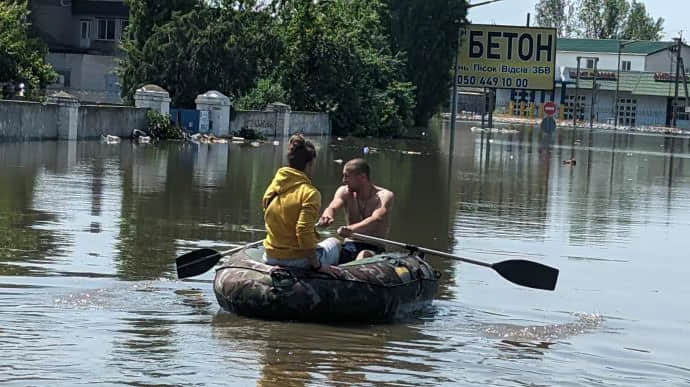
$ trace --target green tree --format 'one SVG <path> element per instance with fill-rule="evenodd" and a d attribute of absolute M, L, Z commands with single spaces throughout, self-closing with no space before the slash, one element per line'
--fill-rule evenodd
<path fill-rule="evenodd" d="M 44 59 L 47 52 L 47 46 L 37 38 L 31 35 L 28 20 L 29 12 L 26 1 L 4 1 L 0 9 L 0 83 L 10 83 L 23 82 L 30 91 L 36 91 L 43 88 L 55 80 L 57 76 L 51 65 L 47 64 Z"/>
<path fill-rule="evenodd" d="M 663 27 L 664 19 L 662 18 L 655 19 L 647 13 L 646 7 L 643 3 L 633 0 L 630 6 L 630 12 L 626 22 L 622 37 L 628 40 L 660 40 L 663 36 Z"/>
<path fill-rule="evenodd" d="M 255 86 L 257 80 L 271 70 L 279 54 L 280 42 L 273 34 L 272 19 L 269 13 L 258 9 L 250 2 L 215 2 L 213 7 L 199 3 L 191 9 L 168 12 L 169 19 L 158 17 L 155 23 L 137 22 L 140 6 L 132 10 L 132 23 L 138 26 L 129 30 L 123 47 L 127 56 L 119 68 L 123 79 L 123 95 L 131 98 L 138 87 L 145 83 L 155 83 L 167 89 L 170 93 L 173 104 L 191 108 L 197 95 L 211 89 L 218 90 L 231 97 L 245 94 Z M 138 31 L 152 26 L 146 39 L 140 42 Z"/>
<path fill-rule="evenodd" d="M 402 133 L 405 128 L 413 124 L 412 115 L 414 107 L 414 86 L 405 80 L 404 61 L 391 53 L 389 37 L 384 33 L 380 17 L 383 5 L 378 1 L 356 0 L 334 0 L 315 2 L 307 0 L 282 1 L 275 7 L 281 23 L 280 28 L 285 51 L 278 69 L 279 78 L 284 88 L 288 93 L 289 103 L 294 109 L 323 111 L 330 112 L 335 134 L 390 136 Z"/>
<path fill-rule="evenodd" d="M 415 100 L 416 106 L 414 114 L 415 122 L 419 125 L 426 125 L 431 116 L 447 101 L 449 87 L 452 81 L 452 69 L 455 51 L 457 46 L 458 29 L 465 20 L 467 13 L 467 2 L 462 0 L 438 1 L 400 0 L 384 0 L 382 22 L 386 33 L 390 36 L 392 53 L 400 52 L 405 62 L 405 77 L 416 87 Z"/>
<path fill-rule="evenodd" d="M 628 13 L 629 7 L 627 0 L 595 0 L 582 0 L 578 16 L 583 37 L 593 39 L 618 39 L 622 35 Z"/>
<path fill-rule="evenodd" d="M 538 26 L 556 28 L 559 37 L 574 37 L 577 33 L 577 27 L 578 21 L 577 14 L 577 10 L 579 6 L 579 0 L 541 0 L 535 5 L 536 17 L 536 23 Z"/>
<path fill-rule="evenodd" d="M 172 0 L 168 1 L 148 0 L 125 0 L 129 10 L 129 23 L 122 40 L 122 48 L 126 56 L 118 66 L 118 73 L 122 80 L 122 96 L 131 101 L 137 88 L 146 83 L 155 83 L 153 79 L 147 79 L 152 70 L 153 64 L 144 52 L 145 46 L 154 32 L 154 29 L 171 21 L 174 13 L 185 13 L 201 5 L 201 0 Z"/>
<path fill-rule="evenodd" d="M 256 87 L 246 94 L 235 100 L 234 108 L 242 110 L 263 110 L 269 103 L 278 102 L 285 103 L 287 100 L 287 93 L 280 84 L 267 78 L 263 78 L 258 80 Z"/>

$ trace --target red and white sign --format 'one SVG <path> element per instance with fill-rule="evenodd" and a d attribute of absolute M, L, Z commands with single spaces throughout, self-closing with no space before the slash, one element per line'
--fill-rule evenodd
<path fill-rule="evenodd" d="M 544 108 L 544 112 L 548 117 L 553 116 L 556 112 L 556 106 L 554 102 L 549 102 L 551 101 L 544 103 L 543 110 Z"/>

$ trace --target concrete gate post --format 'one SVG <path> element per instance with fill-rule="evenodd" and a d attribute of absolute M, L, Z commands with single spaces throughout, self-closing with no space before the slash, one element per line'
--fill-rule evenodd
<path fill-rule="evenodd" d="M 135 107 L 140 108 L 147 108 L 158 112 L 168 117 L 170 110 L 170 99 L 169 94 L 166 90 L 159 86 L 151 84 L 148 84 L 136 90 L 134 98 L 135 100 Z"/>
<path fill-rule="evenodd" d="M 77 140 L 78 134 L 79 110 L 80 104 L 77 98 L 63 91 L 61 91 L 52 95 L 47 98 L 47 103 L 56 104 L 58 108 L 56 122 L 58 139 L 63 140 Z"/>
<path fill-rule="evenodd" d="M 230 133 L 230 113 L 231 103 L 229 98 L 218 91 L 210 90 L 203 94 L 198 95 L 195 101 L 197 111 L 208 111 L 209 125 L 211 133 L 218 137 L 229 137 Z"/>

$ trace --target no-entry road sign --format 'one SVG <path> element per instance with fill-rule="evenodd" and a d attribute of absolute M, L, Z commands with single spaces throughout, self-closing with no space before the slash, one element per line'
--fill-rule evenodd
<path fill-rule="evenodd" d="M 544 105 L 544 113 L 549 117 L 554 115 L 556 111 L 556 106 L 554 102 L 546 102 Z"/>

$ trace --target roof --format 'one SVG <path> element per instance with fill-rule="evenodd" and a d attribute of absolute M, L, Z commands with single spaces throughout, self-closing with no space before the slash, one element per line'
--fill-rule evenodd
<path fill-rule="evenodd" d="M 667 49 L 675 44 L 675 42 L 669 41 L 636 41 L 609 39 L 581 39 L 559 38 L 557 45 L 558 51 L 563 51 L 597 53 L 618 53 L 619 43 L 626 45 L 621 48 L 621 53 L 627 54 L 650 55 Z"/>
<path fill-rule="evenodd" d="M 672 78 L 667 77 L 663 80 L 665 73 L 641 72 L 620 72 L 619 92 L 629 92 L 635 95 L 641 95 L 670 97 L 674 97 L 675 87 Z M 611 77 L 607 80 L 597 79 L 598 90 L 616 91 L 615 72 L 610 72 Z M 579 89 L 592 89 L 592 79 L 580 79 L 579 84 Z M 684 97 L 684 88 L 681 82 L 679 86 L 679 95 Z M 566 86 L 570 89 L 575 87 L 575 83 L 571 83 Z M 575 73 L 577 69 L 569 68 L 568 70 Z"/>
<path fill-rule="evenodd" d="M 108 16 L 112 16 L 128 18 L 129 14 L 128 8 L 123 1 L 100 1 L 78 0 L 72 0 L 72 13 L 75 15 L 85 15 Z"/>

